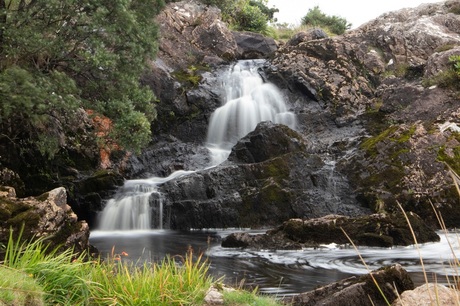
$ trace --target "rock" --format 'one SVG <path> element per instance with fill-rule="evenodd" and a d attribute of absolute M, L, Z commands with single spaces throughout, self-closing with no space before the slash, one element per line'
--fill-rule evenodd
<path fill-rule="evenodd" d="M 276 51 L 278 47 L 274 39 L 261 35 L 263 34 L 248 32 L 235 32 L 234 30 L 233 35 L 238 47 L 238 51 L 237 55 L 238 59 L 255 59 L 268 58 Z"/>
<path fill-rule="evenodd" d="M 458 300 L 459 292 L 455 289 L 449 288 L 441 284 L 437 284 L 429 283 L 420 286 L 412 290 L 407 290 L 401 293 L 400 297 L 391 304 L 393 306 L 416 305 L 423 306 L 439 305 L 448 306 L 453 306 L 458 305 Z"/>
<path fill-rule="evenodd" d="M 232 288 L 227 286 L 218 284 L 214 284 L 207 292 L 204 299 L 204 306 L 213 306 L 224 305 L 223 291 L 224 292 L 229 292 L 234 291 L 236 290 Z"/>
<path fill-rule="evenodd" d="M 219 58 L 224 61 L 235 59 L 237 51 L 237 45 L 232 33 L 221 20 L 220 11 L 215 7 L 211 6 L 207 6 L 197 1 L 181 1 L 179 2 L 169 3 L 157 17 L 156 21 L 160 26 L 160 35 L 158 56 L 166 66 L 173 70 L 186 69 L 191 65 L 195 65 L 205 58 Z"/>
<path fill-rule="evenodd" d="M 256 130 L 240 141 L 234 148 L 230 160 L 216 167 L 199 171 L 166 183 L 159 188 L 164 195 L 167 214 L 171 216 L 169 227 L 175 229 L 240 227 L 275 226 L 290 218 L 311 218 L 339 212 L 352 217 L 370 212 L 366 209 L 358 206 L 355 198 L 349 196 L 349 188 L 346 181 L 338 177 L 334 182 L 336 188 L 330 189 L 331 170 L 318 156 L 307 154 L 304 148 L 305 144 L 299 133 L 284 126 L 267 123 L 261 123 Z"/>
<path fill-rule="evenodd" d="M 309 152 L 318 155 L 325 160 L 331 156 L 336 163 L 335 171 L 349 180 L 354 194 L 360 203 L 376 212 L 385 211 L 390 212 L 397 211 L 397 200 L 408 211 L 414 211 L 433 226 L 439 226 L 431 207 L 430 201 L 440 211 L 448 227 L 455 227 L 459 225 L 460 208 L 455 204 L 458 200 L 446 163 L 460 172 L 454 156 L 460 144 L 450 129 L 441 131 L 439 127 L 445 124 L 460 123 L 457 89 L 443 86 L 427 86 L 430 79 L 451 69 L 450 56 L 459 54 L 460 36 L 460 15 L 454 11 L 459 1 L 446 1 L 387 13 L 341 36 L 314 40 L 304 34 L 300 34 L 289 43 L 279 48 L 271 61 L 272 67 L 267 70 L 268 79 L 283 88 L 285 93 L 294 104 L 302 134 L 309 136 Z"/>
<path fill-rule="evenodd" d="M 81 176 L 68 184 L 70 191 L 68 195 L 68 202 L 74 211 L 78 216 L 80 220 L 85 220 L 91 227 L 95 223 L 97 212 L 102 211 L 103 199 L 107 198 L 115 194 L 116 190 L 122 185 L 123 185 L 124 179 L 121 174 L 113 170 L 99 170 L 89 175 Z"/>
<path fill-rule="evenodd" d="M 347 306 L 387 305 L 396 299 L 403 291 L 413 289 L 414 285 L 407 271 L 397 264 L 389 267 L 385 267 L 376 271 L 372 271 L 372 278 L 370 274 L 359 277 L 352 277 L 319 288 L 315 290 L 284 299 L 284 302 L 290 305 L 313 306 L 317 305 L 328 306 L 340 305 Z M 375 279 L 382 292 L 380 292 L 373 279 Z M 420 305 L 418 304 L 404 304 L 407 305 Z"/>
<path fill-rule="evenodd" d="M 328 38 L 328 36 L 322 29 L 318 28 L 319 29 L 313 29 L 306 31 L 301 31 L 293 35 L 291 39 L 287 42 L 287 45 L 294 46 L 300 44 L 301 42 L 305 42 L 313 40 Z"/>
<path fill-rule="evenodd" d="M 22 239 L 26 240 L 43 237 L 48 242 L 52 248 L 58 247 L 66 249 L 72 248 L 76 253 L 90 249 L 89 240 L 89 229 L 88 224 L 84 221 L 78 221 L 76 216 L 66 201 L 67 196 L 65 188 L 59 187 L 37 197 L 19 198 L 12 196 L 0 196 L 0 208 L 1 216 L 0 239 L 1 243 L 7 244 L 9 238 L 10 230 L 12 230 L 16 239 L 23 226 Z"/>
<path fill-rule="evenodd" d="M 278 125 L 271 122 L 263 122 L 258 124 L 255 130 L 239 140 L 237 144 L 233 147 L 228 159 L 230 161 L 246 163 L 256 163 L 265 161 L 288 153 L 306 151 L 306 146 L 299 134 L 295 132 L 286 126 L 282 125 Z"/>
<path fill-rule="evenodd" d="M 14 192 L 14 194 L 11 193 L 10 196 L 16 197 L 16 191 L 17 189 L 19 194 L 24 194 L 25 192 L 25 187 L 24 183 L 20 178 L 18 174 L 10 169 L 0 167 L 0 186 L 12 186 L 9 188 L 10 192 Z"/>
<path fill-rule="evenodd" d="M 336 215 L 329 215 L 324 217 L 307 220 L 297 219 L 291 219 L 274 229 L 268 231 L 264 234 L 252 235 L 245 233 L 237 233 L 231 234 L 222 240 L 222 247 L 235 247 L 257 249 L 300 249 L 304 247 L 317 247 L 323 244 L 346 244 L 350 243 L 346 235 L 348 235 L 355 245 L 382 247 L 390 247 L 398 245 L 407 246 L 415 243 L 412 234 L 403 215 L 399 214 L 386 215 L 381 213 L 367 216 L 351 217 Z M 440 237 L 415 214 L 409 213 L 408 217 L 417 239 L 417 243 L 439 241 Z"/>

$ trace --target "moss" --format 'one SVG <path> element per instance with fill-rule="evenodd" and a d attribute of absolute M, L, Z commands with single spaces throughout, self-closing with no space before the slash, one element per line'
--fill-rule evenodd
<path fill-rule="evenodd" d="M 428 87 L 435 85 L 439 86 L 439 87 L 447 89 L 451 89 L 455 91 L 460 91 L 460 75 L 453 69 L 450 69 L 443 71 L 436 75 L 430 78 L 422 80 L 422 84 L 423 86 Z"/>
<path fill-rule="evenodd" d="M 44 193 L 34 198 L 37 199 L 38 201 L 42 201 L 42 202 L 47 200 L 49 196 L 49 193 L 48 192 Z"/>
<path fill-rule="evenodd" d="M 439 46 L 433 51 L 438 52 L 444 52 L 452 49 L 457 46 L 451 44 L 446 44 Z"/>
<path fill-rule="evenodd" d="M 384 141 L 389 141 L 393 142 L 397 144 L 405 144 L 413 135 L 415 132 L 417 126 L 413 125 L 410 128 L 400 133 L 396 133 L 400 128 L 397 126 L 392 126 L 387 129 L 376 136 L 367 139 L 360 145 L 361 149 L 365 150 L 368 155 L 372 157 L 377 155 L 379 153 L 377 149 L 377 144 Z M 408 148 L 398 148 L 397 151 L 406 152 Z"/>
<path fill-rule="evenodd" d="M 259 164 L 257 165 L 257 169 L 253 172 L 257 179 L 262 179 L 273 178 L 275 181 L 280 182 L 285 179 L 288 179 L 290 174 L 290 168 L 286 160 L 287 156 L 281 156 L 283 157 L 278 157 Z"/>
<path fill-rule="evenodd" d="M 449 7 L 449 12 L 457 15 L 460 15 L 460 3 L 454 2 L 456 3 L 452 3 L 450 9 Z"/>
<path fill-rule="evenodd" d="M 451 149 L 452 154 L 449 154 L 445 151 L 447 150 L 446 146 L 442 146 L 439 150 L 438 152 L 437 159 L 439 161 L 444 162 L 450 166 L 456 173 L 460 173 L 460 146 L 457 146 Z"/>
<path fill-rule="evenodd" d="M 393 134 L 398 128 L 397 126 L 391 126 L 391 127 L 387 129 L 378 135 L 367 139 L 360 145 L 361 149 L 365 150 L 368 155 L 372 156 L 376 156 L 378 152 L 376 147 L 378 143 L 379 143 L 389 138 L 389 135 Z"/>
<path fill-rule="evenodd" d="M 188 69 L 184 70 L 179 70 L 172 73 L 176 80 L 182 83 L 187 88 L 196 88 L 201 81 L 202 81 L 202 77 L 200 73 L 200 71 L 208 71 L 209 69 L 208 67 L 204 66 L 199 66 L 191 65 Z"/>

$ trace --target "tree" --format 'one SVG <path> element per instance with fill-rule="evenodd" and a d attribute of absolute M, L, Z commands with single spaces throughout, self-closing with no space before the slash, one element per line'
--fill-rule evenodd
<path fill-rule="evenodd" d="M 329 16 L 325 14 L 320 10 L 318 6 L 316 6 L 312 9 L 309 9 L 308 13 L 302 18 L 301 23 L 303 25 L 315 27 L 320 27 L 330 31 L 335 34 L 339 35 L 343 34 L 346 30 L 351 28 L 352 24 L 347 22 L 348 21 L 344 18 L 336 16 Z"/>
<path fill-rule="evenodd" d="M 150 140 L 150 121 L 156 117 L 153 92 L 139 84 L 139 77 L 146 67 L 146 60 L 153 58 L 157 49 L 158 29 L 152 20 L 164 4 L 162 0 L 0 0 L 0 96 L 2 100 L 0 108 L 0 144 L 7 141 L 21 147 L 27 139 L 29 145 L 41 148 L 40 152 L 51 157 L 60 149 L 47 136 L 47 126 L 56 120 L 70 117 L 77 108 L 90 109 L 113 120 L 114 132 L 107 136 L 127 149 L 138 150 Z"/>

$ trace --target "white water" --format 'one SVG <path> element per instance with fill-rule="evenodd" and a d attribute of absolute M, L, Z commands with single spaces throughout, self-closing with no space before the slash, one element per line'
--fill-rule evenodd
<path fill-rule="evenodd" d="M 164 178 L 158 177 L 154 177 L 147 179 L 139 179 L 126 181 L 116 197 L 109 200 L 101 213 L 99 223 L 98 229 L 103 231 L 126 230 L 148 230 L 154 228 L 163 229 L 163 202 L 161 193 L 158 190 L 158 186 L 168 181 L 195 172 L 191 171 L 179 170 Z M 154 207 L 150 204 L 154 202 Z M 156 219 L 156 223 L 151 221 Z M 155 216 L 152 212 L 156 212 Z"/>
<path fill-rule="evenodd" d="M 277 88 L 273 84 L 264 83 L 257 70 L 262 61 L 240 61 L 228 70 L 222 79 L 223 89 L 225 93 L 222 106 L 215 110 L 211 117 L 206 143 L 211 153 L 211 167 L 219 164 L 227 158 L 233 145 L 241 138 L 253 130 L 261 121 L 271 121 L 275 123 L 282 123 L 295 129 L 296 121 L 295 115 L 287 110 L 286 104 Z M 103 231 L 163 229 L 163 205 L 162 196 L 158 190 L 158 186 L 168 181 L 195 172 L 182 170 L 173 173 L 166 178 L 156 177 L 126 181 L 124 185 L 119 191 L 116 197 L 108 201 L 100 216 L 98 229 Z"/>
<path fill-rule="evenodd" d="M 212 153 L 212 164 L 216 165 L 224 161 L 228 156 L 232 147 L 236 144 L 237 141 L 250 132 L 254 130 L 258 123 L 265 121 L 270 121 L 283 124 L 295 129 L 296 125 L 296 119 L 295 114 L 289 111 L 283 98 L 277 87 L 269 83 L 264 83 L 258 71 L 257 61 L 240 61 L 230 68 L 223 77 L 223 87 L 225 92 L 222 106 L 215 110 L 210 119 L 206 143 L 208 148 Z"/>

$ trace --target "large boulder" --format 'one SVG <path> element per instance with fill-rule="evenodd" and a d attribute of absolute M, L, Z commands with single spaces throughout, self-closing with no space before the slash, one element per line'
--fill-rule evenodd
<path fill-rule="evenodd" d="M 21 238 L 27 240 L 43 237 L 50 244 L 52 248 L 58 247 L 66 249 L 72 249 L 77 253 L 85 250 L 90 250 L 89 239 L 89 229 L 88 224 L 84 221 L 78 221 L 77 215 L 75 214 L 67 203 L 67 194 L 65 189 L 61 187 L 52 190 L 36 197 L 20 198 L 16 198 L 14 190 L 10 187 L 0 187 L 0 218 L 1 222 L 0 231 L 0 243 L 7 244 L 11 230 L 16 239 L 22 230 Z"/>
<path fill-rule="evenodd" d="M 390 305 L 394 306 L 417 305 L 430 304 L 434 304 L 448 306 L 453 306 L 458 304 L 458 289 L 448 287 L 444 285 L 436 283 L 427 283 L 429 284 L 424 284 L 412 290 L 406 290 Z"/>
<path fill-rule="evenodd" d="M 278 48 L 278 47 L 274 39 L 263 35 L 258 33 L 246 32 L 233 32 L 233 35 L 238 47 L 237 53 L 238 59 L 252 59 L 269 58 Z"/>
<path fill-rule="evenodd" d="M 237 144 L 233 147 L 227 160 L 243 163 L 259 163 L 290 152 L 306 151 L 306 145 L 298 133 L 292 130 L 288 127 L 284 125 L 277 125 L 271 122 L 263 122 L 256 126 L 255 130 L 246 136 L 239 140 Z"/>
<path fill-rule="evenodd" d="M 234 146 L 230 160 L 216 167 L 196 172 L 166 183 L 159 189 L 165 196 L 165 202 L 170 220 L 169 227 L 178 229 L 201 228 L 250 227 L 275 226 L 290 218 L 307 218 L 323 216 L 334 212 L 352 216 L 368 213 L 369 211 L 360 207 L 354 198 L 349 196 L 349 187 L 346 181 L 338 177 L 331 181 L 330 177 L 333 172 L 318 156 L 307 154 L 305 150 L 307 145 L 299 133 L 285 126 L 264 122 L 258 125 L 254 131 L 250 133 Z"/>

